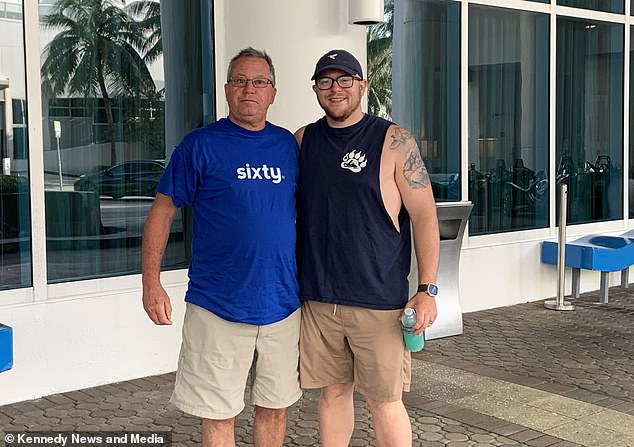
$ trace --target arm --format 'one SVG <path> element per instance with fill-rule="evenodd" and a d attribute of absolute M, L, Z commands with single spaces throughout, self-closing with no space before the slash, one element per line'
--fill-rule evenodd
<path fill-rule="evenodd" d="M 404 205 L 410 216 L 412 225 L 415 253 L 418 266 L 418 284 L 436 283 L 440 246 L 439 233 L 435 202 L 429 177 L 418 147 L 415 140 L 406 129 L 393 126 L 386 137 L 386 143 L 395 153 L 395 180 Z M 430 325 L 437 318 L 437 309 L 435 299 L 422 292 L 415 294 L 408 303 L 408 307 L 413 307 L 417 314 L 417 322 L 414 328 L 417 334 Z"/>
<path fill-rule="evenodd" d="M 170 197 L 158 192 L 145 223 L 142 247 L 142 272 L 143 294 L 143 307 L 150 318 L 156 325 L 172 325 L 171 316 L 172 309 L 169 297 L 160 282 L 160 265 L 169 236 L 170 226 L 177 210 Z"/>
<path fill-rule="evenodd" d="M 303 137 L 306 127 L 307 126 L 304 126 L 302 127 L 296 131 L 294 135 L 298 145 L 300 148 L 301 150 L 301 146 Z"/>

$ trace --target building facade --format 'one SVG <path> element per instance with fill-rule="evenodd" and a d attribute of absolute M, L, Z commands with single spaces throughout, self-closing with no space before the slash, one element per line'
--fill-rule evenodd
<path fill-rule="evenodd" d="M 563 181 L 568 187 L 567 214 L 569 240 L 591 233 L 616 235 L 628 232 L 633 211 L 630 131 L 632 127 L 630 108 L 631 75 L 630 64 L 632 9 L 631 1 L 559 0 L 515 1 L 396 1 L 394 9 L 393 118 L 411 129 L 418 140 L 430 173 L 437 200 L 470 200 L 474 206 L 463 245 L 461 267 L 461 294 L 463 309 L 467 311 L 547 298 L 556 295 L 556 268 L 539 264 L 541 241 L 558 238 L 558 187 Z M 584 272 L 581 290 L 597 290 L 599 281 L 598 273 Z M 615 273 L 610 283 L 619 281 Z"/>
<path fill-rule="evenodd" d="M 174 146 L 187 131 L 227 114 L 223 91 L 228 61 L 237 50 L 249 46 L 268 50 L 276 65 L 278 95 L 269 115 L 270 121 L 293 130 L 322 116 L 312 92 L 310 78 L 316 59 L 330 48 L 345 48 L 366 61 L 366 27 L 348 24 L 346 0 L 256 2 L 247 0 L 165 0 L 141 3 L 115 0 L 98 2 L 100 22 L 94 25 L 72 8 L 73 0 L 0 0 L 0 152 L 3 170 L 0 182 L 0 321 L 14 329 L 14 368 L 0 374 L 0 404 L 174 370 L 179 346 L 189 246 L 189 212 L 182 209 L 173 225 L 164 262 L 163 281 L 174 305 L 174 326 L 156 328 L 145 315 L 141 305 L 140 237 L 157 181 Z M 392 118 L 410 129 L 420 144 L 438 201 L 471 201 L 474 206 L 462 250 L 460 283 L 462 310 L 471 311 L 552 297 L 556 294 L 556 268 L 540 264 L 540 242 L 557 238 L 557 184 L 568 183 L 568 237 L 572 238 L 590 233 L 619 234 L 629 230 L 634 210 L 629 184 L 634 176 L 631 164 L 630 62 L 632 11 L 630 0 L 394 0 Z M 598 289 L 599 275 L 583 272 L 581 291 Z M 106 38 L 110 57 L 97 50 L 97 38 Z M 81 27 L 81 40 L 71 27 Z"/>

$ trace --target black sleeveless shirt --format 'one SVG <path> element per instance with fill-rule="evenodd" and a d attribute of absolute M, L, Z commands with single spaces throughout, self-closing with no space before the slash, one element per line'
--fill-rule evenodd
<path fill-rule="evenodd" d="M 381 195 L 379 174 L 382 149 L 387 131 L 392 122 L 366 114 L 360 122 L 345 128 L 330 128 L 325 117 L 305 128 L 300 151 L 300 195 L 298 215 L 299 233 L 300 294 L 302 299 L 384 310 L 403 308 L 408 300 L 408 277 L 411 255 L 410 222 L 408 214 L 403 206 L 398 217 L 400 233 L 395 227 L 385 208 Z"/>

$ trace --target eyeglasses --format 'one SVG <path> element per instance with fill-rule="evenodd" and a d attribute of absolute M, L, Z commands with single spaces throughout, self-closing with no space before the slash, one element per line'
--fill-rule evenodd
<path fill-rule="evenodd" d="M 228 80 L 228 83 L 232 86 L 238 88 L 244 88 L 250 81 L 254 88 L 266 88 L 269 84 L 273 86 L 274 85 L 272 81 L 268 79 L 264 78 L 257 78 L 251 79 L 244 77 L 235 77 Z"/>
<path fill-rule="evenodd" d="M 354 77 L 350 75 L 342 75 L 337 78 L 323 77 L 319 78 L 315 80 L 315 84 L 319 90 L 327 90 L 331 88 L 334 81 L 342 88 L 350 88 L 353 84 L 355 79 L 360 80 L 359 78 Z"/>

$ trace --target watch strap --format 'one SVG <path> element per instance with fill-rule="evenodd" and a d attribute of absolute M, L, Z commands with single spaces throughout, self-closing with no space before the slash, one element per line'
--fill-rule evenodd
<path fill-rule="evenodd" d="M 431 283 L 428 283 L 424 284 L 419 284 L 417 290 L 418 293 L 422 292 L 427 294 L 432 297 L 434 297 L 437 295 L 438 289 L 437 285 Z"/>

